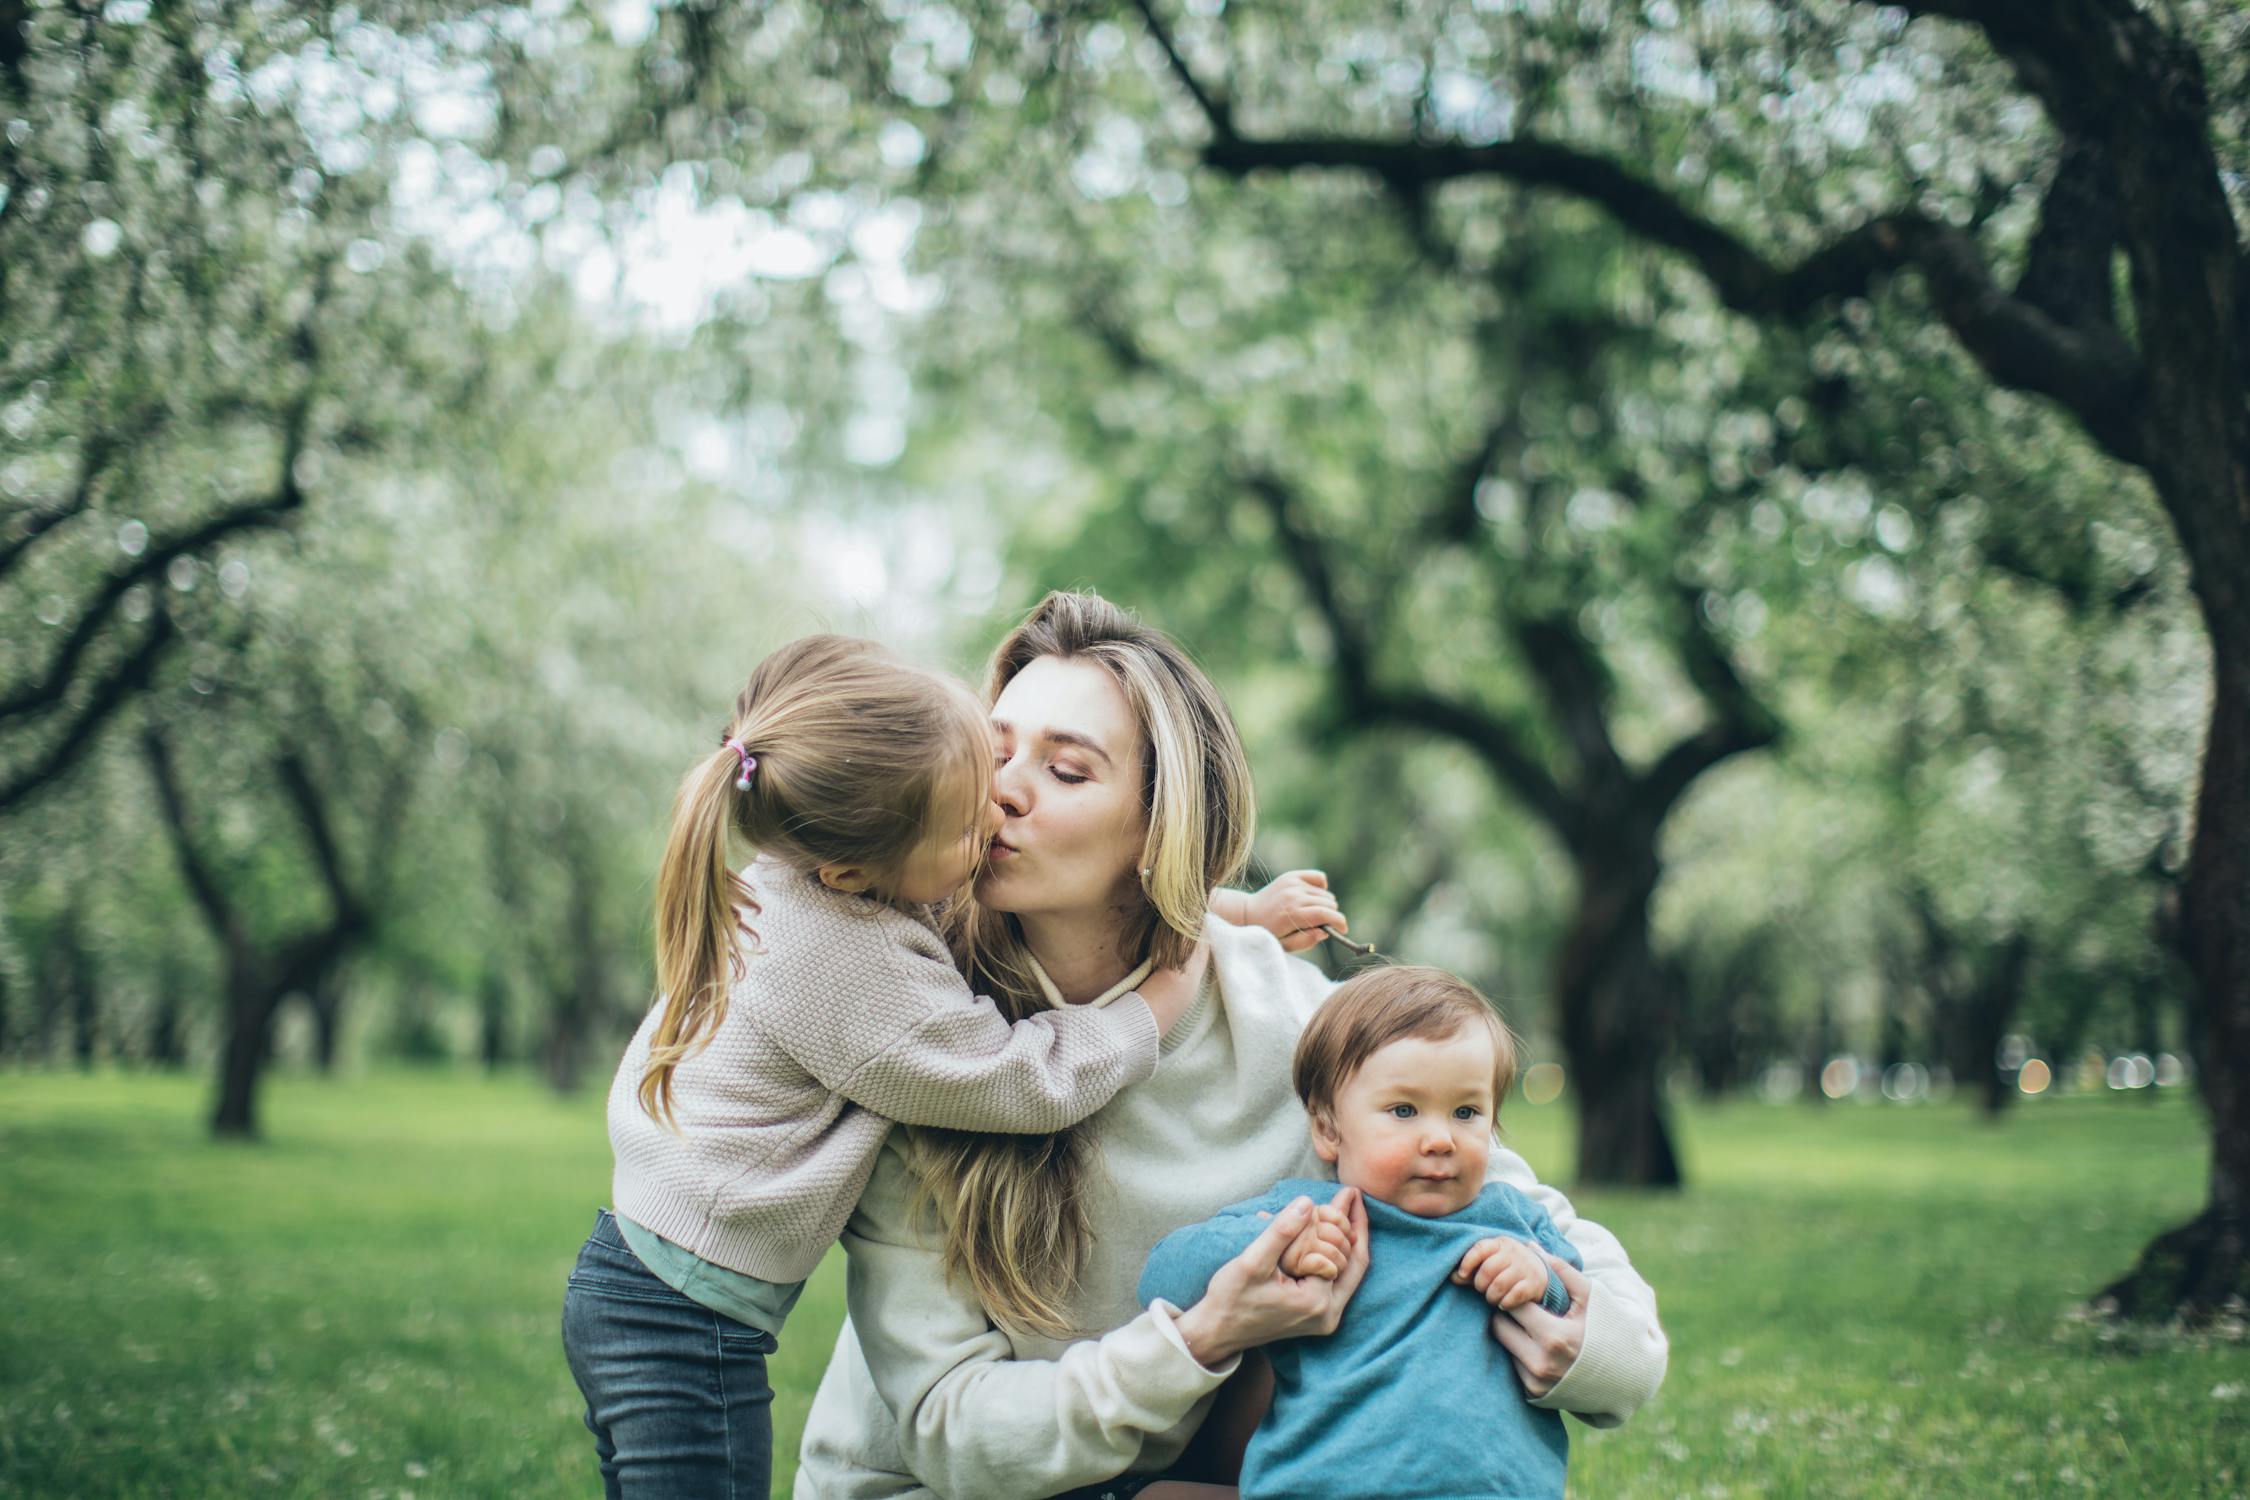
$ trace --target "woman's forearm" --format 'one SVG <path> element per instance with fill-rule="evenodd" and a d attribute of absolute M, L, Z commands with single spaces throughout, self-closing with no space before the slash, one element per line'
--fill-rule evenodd
<path fill-rule="evenodd" d="M 1604 1226 L 1579 1216 L 1567 1196 L 1538 1180 L 1520 1156 L 1504 1147 L 1494 1148 L 1487 1176 L 1516 1185 L 1548 1214 L 1557 1229 L 1582 1256 L 1586 1278 L 1595 1286 L 1584 1313 L 1585 1327 L 1578 1356 L 1547 1393 L 1532 1399 L 1535 1406 L 1568 1411 L 1595 1427 L 1620 1425 L 1660 1387 L 1668 1366 L 1668 1343 L 1658 1319 L 1656 1293 L 1634 1268 L 1620 1240 Z"/>

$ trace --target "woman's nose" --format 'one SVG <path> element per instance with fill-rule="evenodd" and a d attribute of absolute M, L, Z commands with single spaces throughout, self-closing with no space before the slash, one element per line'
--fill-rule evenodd
<path fill-rule="evenodd" d="M 1013 759 L 1002 761 L 995 771 L 993 779 L 993 801 L 1002 816 L 1020 816 L 1028 811 L 1029 803 L 1025 792 L 1026 780 Z"/>

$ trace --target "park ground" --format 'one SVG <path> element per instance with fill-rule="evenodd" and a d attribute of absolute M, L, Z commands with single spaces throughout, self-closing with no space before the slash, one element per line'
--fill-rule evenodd
<path fill-rule="evenodd" d="M 270 1087 L 264 1145 L 218 1145 L 203 1138 L 201 1079 L 9 1073 L 0 1088 L 0 1496 L 349 1498 L 594 1496 L 600 1490 L 556 1332 L 564 1276 L 607 1185 L 600 1098 L 558 1099 L 525 1079 L 394 1072 L 334 1083 L 283 1076 Z M 1680 1123 L 1692 1189 L 1677 1196 L 1587 1193 L 1579 1205 L 1620 1232 L 1659 1293 L 1674 1352 L 1666 1388 L 1628 1427 L 1606 1434 L 1574 1426 L 1573 1497 L 2241 1496 L 2250 1486 L 2250 1344 L 2229 1336 L 2121 1333 L 2072 1311 L 2155 1232 L 2199 1207 L 2206 1145 L 2193 1103 L 2176 1090 L 2162 1097 L 2090 1095 L 2031 1101 L 1997 1128 L 1951 1106 L 1725 1104 L 1684 1108 Z M 801 1303 L 776 1358 L 778 1493 L 785 1493 L 802 1418 L 841 1314 L 841 1270 L 832 1256 Z M 1514 1106 L 1509 1133 L 1542 1174 L 1567 1179 L 1567 1110 Z"/>

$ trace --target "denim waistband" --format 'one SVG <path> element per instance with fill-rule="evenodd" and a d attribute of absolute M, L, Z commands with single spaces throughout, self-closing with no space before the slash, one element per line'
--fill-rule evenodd
<path fill-rule="evenodd" d="M 615 1217 L 611 1209 L 604 1207 L 598 1209 L 590 1238 L 606 1246 L 630 1251 L 617 1225 Z"/>

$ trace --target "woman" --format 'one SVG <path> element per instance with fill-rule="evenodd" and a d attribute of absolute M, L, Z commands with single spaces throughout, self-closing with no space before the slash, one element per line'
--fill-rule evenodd
<path fill-rule="evenodd" d="M 1317 968 L 1285 955 L 1271 933 L 1204 920 L 1208 892 L 1237 875 L 1248 854 L 1253 818 L 1249 774 L 1230 716 L 1206 677 L 1167 639 L 1094 596 L 1051 594 L 995 652 L 988 689 L 1001 754 L 995 793 L 1005 815 L 961 942 L 976 987 L 1023 1011 L 1047 1004 L 1102 1004 L 1156 964 L 1201 967 L 1199 999 L 1165 1037 L 1158 1072 L 1069 1133 L 1044 1139 L 894 1131 L 851 1223 L 850 1315 L 807 1421 L 796 1492 L 800 1498 L 946 1496 L 993 1500 L 1088 1489 L 1089 1496 L 1213 1493 L 1156 1479 L 1177 1463 L 1243 1351 L 1283 1337 L 1332 1331 L 1365 1266 L 1358 1260 L 1337 1282 L 1293 1282 L 1271 1271 L 1295 1224 L 1282 1218 L 1188 1310 L 1139 1309 L 1132 1294 L 1147 1253 L 1165 1233 L 1292 1176 L 1321 1176 L 1287 1073 L 1296 1035 L 1330 986 Z M 1660 1384 L 1667 1354 L 1652 1295 L 1611 1234 L 1581 1219 L 1511 1151 L 1494 1149 L 1492 1173 L 1532 1193 L 1587 1262 L 1564 1276 L 1574 1304 L 1565 1318 L 1530 1308 L 1492 1320 L 1531 1398 L 1599 1425 L 1618 1424 Z"/>

